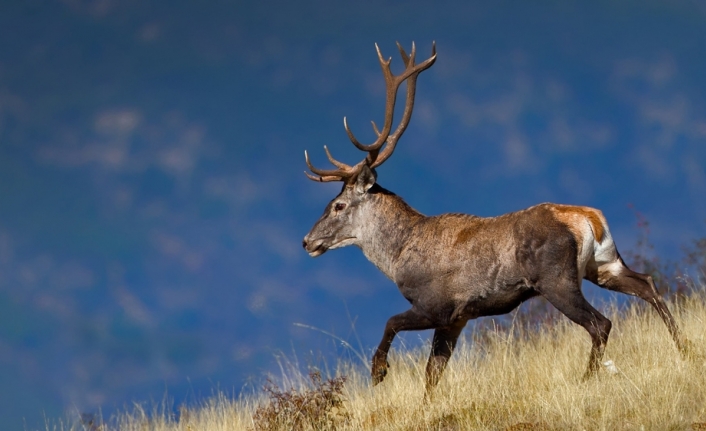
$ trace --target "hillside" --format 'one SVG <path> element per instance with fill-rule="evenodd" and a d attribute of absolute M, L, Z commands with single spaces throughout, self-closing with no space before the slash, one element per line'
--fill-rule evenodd
<path fill-rule="evenodd" d="M 608 314 L 614 324 L 604 360 L 612 360 L 616 368 L 604 367 L 597 378 L 584 382 L 580 381 L 591 344 L 585 330 L 563 318 L 548 327 L 478 330 L 465 336 L 431 399 L 424 400 L 423 373 L 427 349 L 393 350 L 390 373 L 382 384 L 372 388 L 365 368 L 341 362 L 336 373 L 347 378 L 341 388 L 326 386 L 341 380 L 319 381 L 319 391 L 311 391 L 312 383 L 304 375 L 284 375 L 284 381 L 295 382 L 296 389 L 281 390 L 270 385 L 270 396 L 264 393 L 235 401 L 224 395 L 217 395 L 200 405 L 180 409 L 177 415 L 166 414 L 158 408 L 147 412 L 137 408 L 101 425 L 85 423 L 53 429 L 137 431 L 150 430 L 157 431 L 279 429 L 389 430 L 542 430 L 546 429 L 611 430 L 706 429 L 706 343 L 704 327 L 706 308 L 704 293 L 697 291 L 669 305 L 694 346 L 695 356 L 688 360 L 681 359 L 663 324 L 652 309 L 636 302 L 622 309 L 613 306 Z M 279 416 L 275 411 L 275 398 L 279 398 Z"/>

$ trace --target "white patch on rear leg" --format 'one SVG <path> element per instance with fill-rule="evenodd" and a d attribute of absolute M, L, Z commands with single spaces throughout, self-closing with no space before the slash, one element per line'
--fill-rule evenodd
<path fill-rule="evenodd" d="M 604 285 L 610 278 L 619 276 L 621 273 L 624 267 L 621 261 L 617 258 L 611 262 L 603 264 L 598 267 L 598 285 Z"/>
<path fill-rule="evenodd" d="M 616 261 L 618 257 L 614 242 L 607 225 L 604 225 L 604 235 L 603 240 L 599 243 L 594 241 L 594 251 L 593 256 L 599 269 L 604 264 L 610 263 Z"/>
<path fill-rule="evenodd" d="M 603 285 L 611 278 L 619 275 L 622 271 L 623 265 L 620 260 L 613 240 L 609 230 L 607 224 L 604 224 L 604 234 L 601 242 L 593 241 L 593 257 L 597 269 L 598 281 L 598 285 Z"/>
<path fill-rule="evenodd" d="M 614 276 L 619 276 L 621 273 L 623 268 L 623 264 L 618 260 L 617 259 L 612 262 L 605 264 L 604 264 L 599 267 L 599 271 L 607 272 Z"/>

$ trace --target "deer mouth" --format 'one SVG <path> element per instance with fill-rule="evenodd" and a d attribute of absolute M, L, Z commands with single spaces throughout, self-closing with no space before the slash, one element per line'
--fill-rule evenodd
<path fill-rule="evenodd" d="M 319 240 L 312 242 L 304 241 L 304 247 L 308 254 L 312 257 L 317 257 L 323 254 L 330 249 L 340 248 L 351 244 L 355 237 L 347 237 L 332 243 L 334 244 L 326 245 L 324 240 Z"/>
<path fill-rule="evenodd" d="M 317 257 L 325 253 L 325 252 L 329 249 L 322 244 L 319 244 L 315 249 L 311 250 L 307 250 L 308 254 L 312 257 Z"/>

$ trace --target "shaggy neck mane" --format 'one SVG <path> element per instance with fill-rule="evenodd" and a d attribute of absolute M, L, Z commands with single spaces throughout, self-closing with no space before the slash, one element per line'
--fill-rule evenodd
<path fill-rule="evenodd" d="M 362 237 L 357 245 L 361 248 L 365 256 L 389 278 L 394 280 L 394 264 L 409 236 L 412 232 L 414 225 L 426 217 L 406 203 L 402 198 L 376 184 L 367 193 L 371 195 L 367 205 L 365 218 L 369 221 L 364 228 Z"/>

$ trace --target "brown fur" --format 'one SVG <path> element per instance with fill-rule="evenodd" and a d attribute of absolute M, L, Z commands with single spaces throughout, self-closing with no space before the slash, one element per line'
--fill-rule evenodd
<path fill-rule="evenodd" d="M 455 247 L 463 244 L 467 242 L 476 234 L 479 229 L 479 224 L 475 224 L 468 227 L 463 228 L 457 235 L 455 241 L 453 245 Z"/>

